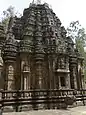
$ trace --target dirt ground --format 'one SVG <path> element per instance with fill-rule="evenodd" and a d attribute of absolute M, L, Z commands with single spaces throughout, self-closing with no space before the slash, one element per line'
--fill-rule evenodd
<path fill-rule="evenodd" d="M 69 108 L 66 110 L 42 110 L 34 111 L 20 112 L 17 113 L 15 112 L 3 113 L 3 115 L 86 115 L 86 106 L 78 106 L 80 107 Z"/>

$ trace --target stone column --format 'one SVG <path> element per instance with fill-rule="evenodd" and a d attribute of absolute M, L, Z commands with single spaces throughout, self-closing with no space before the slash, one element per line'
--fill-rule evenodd
<path fill-rule="evenodd" d="M 35 60 L 35 65 L 36 63 L 35 68 L 35 89 L 41 89 L 42 90 L 43 88 L 44 90 L 44 80 L 42 71 L 43 67 L 42 64 L 43 66 L 42 62 L 43 63 L 42 57 L 43 58 L 42 56 L 41 58 L 42 54 L 36 54 L 35 57 L 36 55 Z M 34 108 L 39 109 L 44 108 L 44 104 L 39 104 L 34 106 L 36 107 Z M 40 93 L 38 97 L 40 98 Z M 41 94 L 43 95 L 42 92 Z M 40 91 L 40 90 L 39 90 L 39 91 Z"/>
<path fill-rule="evenodd" d="M 52 89 L 54 88 L 54 81 L 53 68 L 53 61 L 52 57 L 53 59 L 52 54 L 51 54 L 49 55 L 48 56 L 48 61 L 49 71 L 48 69 L 49 73 L 49 86 L 50 84 L 49 88 Z"/>
<path fill-rule="evenodd" d="M 59 82 L 59 89 L 61 89 L 61 83 L 60 76 L 58 76 Z"/>
<path fill-rule="evenodd" d="M 40 60 L 36 61 L 36 72 L 35 70 L 36 76 L 36 85 L 37 89 L 43 89 L 44 86 L 43 81 L 43 77 L 42 68 L 43 70 L 42 66 L 42 62 L 43 61 Z"/>
<path fill-rule="evenodd" d="M 77 89 L 77 78 L 75 77 L 77 77 L 76 73 L 77 69 L 76 70 L 77 64 L 76 65 L 77 62 L 76 57 L 75 59 L 74 57 L 70 59 L 70 76 L 71 88 L 73 89 Z"/>
<path fill-rule="evenodd" d="M 66 85 L 69 90 L 71 87 L 70 80 L 70 76 L 69 63 L 69 56 L 66 56 L 66 71 L 67 69 L 66 78 Z"/>
<path fill-rule="evenodd" d="M 70 74 L 68 73 L 66 73 L 66 88 L 69 89 L 71 88 L 70 83 Z"/>
<path fill-rule="evenodd" d="M 16 75 L 16 70 L 14 62 L 13 63 L 9 63 L 6 69 L 7 69 L 7 76 L 8 88 L 7 90 L 15 90 L 16 88 L 15 84 L 16 86 L 15 82 L 17 81 L 15 81 Z"/>

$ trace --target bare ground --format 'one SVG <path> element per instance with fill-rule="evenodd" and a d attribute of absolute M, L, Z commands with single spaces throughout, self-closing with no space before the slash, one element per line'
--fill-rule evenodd
<path fill-rule="evenodd" d="M 86 115 L 86 106 L 78 106 L 80 107 L 69 108 L 66 110 L 42 110 L 34 111 L 20 112 L 15 113 L 17 112 L 2 113 L 4 114 L 2 115 Z"/>

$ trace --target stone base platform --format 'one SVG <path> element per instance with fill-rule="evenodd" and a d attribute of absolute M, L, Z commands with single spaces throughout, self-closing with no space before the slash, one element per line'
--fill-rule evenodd
<path fill-rule="evenodd" d="M 34 111 L 20 112 L 15 113 L 17 112 L 2 113 L 4 114 L 2 115 L 86 115 L 86 106 L 78 106 L 80 107 L 69 108 L 66 110 L 58 110 L 60 109 L 54 110 L 42 110 Z"/>

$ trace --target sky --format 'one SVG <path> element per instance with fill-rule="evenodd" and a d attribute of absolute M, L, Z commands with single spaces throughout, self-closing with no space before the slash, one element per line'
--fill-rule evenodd
<path fill-rule="evenodd" d="M 70 22 L 73 21 L 79 20 L 79 21 L 83 28 L 84 27 L 86 30 L 86 13 L 85 15 L 86 7 L 86 0 L 42 0 L 40 1 L 45 2 L 47 3 L 51 6 L 53 10 L 61 21 L 63 26 L 65 26 L 66 29 L 68 27 Z M 1 0 L 0 3 L 0 19 L 2 15 L 1 15 L 4 10 L 5 10 L 11 5 L 16 8 L 14 9 L 20 13 L 23 13 L 24 8 L 28 8 L 30 3 L 33 1 L 31 0 Z"/>

